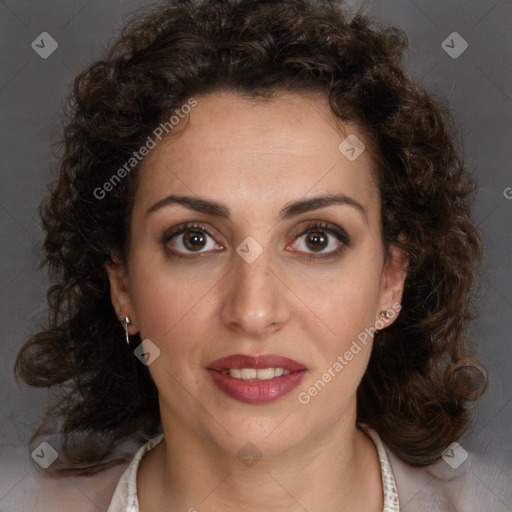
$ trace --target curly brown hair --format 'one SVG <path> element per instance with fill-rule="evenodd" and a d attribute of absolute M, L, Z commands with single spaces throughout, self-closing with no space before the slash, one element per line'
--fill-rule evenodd
<path fill-rule="evenodd" d="M 59 474 L 96 472 L 121 460 L 110 457 L 123 440 L 152 437 L 160 428 L 157 392 L 146 366 L 134 362 L 133 354 L 124 347 L 124 333 L 112 306 L 106 265 L 116 253 L 127 259 L 130 217 L 139 164 L 102 199 L 93 193 L 144 144 L 155 128 L 189 99 L 224 89 L 247 95 L 253 99 L 274 98 L 282 91 L 323 92 L 337 118 L 357 124 L 371 145 L 382 202 L 382 235 L 387 250 L 393 244 L 406 252 L 409 260 L 401 313 L 392 325 L 376 334 L 369 365 L 358 390 L 358 421 L 370 425 L 402 460 L 416 466 L 433 463 L 450 443 L 460 438 L 470 425 L 470 402 L 480 396 L 487 384 L 487 375 L 468 347 L 466 323 L 475 317 L 474 276 L 482 257 L 482 243 L 470 216 L 470 201 L 476 188 L 475 179 L 465 170 L 448 107 L 409 79 L 400 63 L 408 42 L 404 33 L 360 13 L 350 17 L 337 1 L 279 0 L 169 0 L 136 12 L 104 55 L 76 77 L 68 106 L 59 176 L 41 210 L 47 263 L 56 283 L 47 291 L 50 314 L 46 328 L 29 339 L 18 354 L 14 370 L 29 384 L 59 390 L 47 417 L 33 437 L 34 441 L 50 418 L 57 418 L 67 465 L 58 469 Z"/>

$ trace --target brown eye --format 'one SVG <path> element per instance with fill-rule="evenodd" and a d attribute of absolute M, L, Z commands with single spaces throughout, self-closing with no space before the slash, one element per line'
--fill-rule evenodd
<path fill-rule="evenodd" d="M 184 233 L 183 239 L 183 245 L 189 250 L 194 251 L 199 250 L 203 248 L 205 244 L 205 238 L 202 232 L 198 231 L 188 231 Z"/>
<path fill-rule="evenodd" d="M 177 256 L 195 253 L 202 254 L 221 247 L 215 241 L 205 228 L 197 225 L 185 225 L 176 226 L 164 234 L 162 242 L 169 252 Z"/>
<path fill-rule="evenodd" d="M 308 226 L 296 239 L 294 245 L 294 249 L 303 254 L 307 259 L 336 257 L 342 253 L 347 248 L 351 246 L 351 240 L 344 230 L 333 224 L 325 222 L 317 222 Z"/>
<path fill-rule="evenodd" d="M 317 232 L 312 232 L 307 234 L 305 239 L 306 243 L 311 249 L 315 251 L 319 251 L 325 248 L 328 244 L 328 238 L 323 233 Z"/>

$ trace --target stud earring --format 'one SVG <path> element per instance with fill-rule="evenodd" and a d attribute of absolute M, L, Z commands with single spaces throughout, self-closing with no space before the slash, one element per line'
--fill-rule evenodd
<path fill-rule="evenodd" d="M 130 346 L 130 342 L 128 328 L 130 324 L 131 326 L 131 321 L 129 317 L 130 316 L 126 316 L 121 319 L 121 320 L 124 325 L 126 340 L 127 345 Z"/>
<path fill-rule="evenodd" d="M 388 311 L 381 311 L 380 313 L 380 317 L 382 317 L 386 319 L 389 319 L 391 315 L 390 314 Z"/>

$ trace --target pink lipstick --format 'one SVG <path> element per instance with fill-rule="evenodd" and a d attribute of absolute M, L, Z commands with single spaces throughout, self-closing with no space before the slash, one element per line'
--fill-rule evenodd
<path fill-rule="evenodd" d="M 299 385 L 308 369 L 304 365 L 292 359 L 273 354 L 269 354 L 255 357 L 248 355 L 238 354 L 215 360 L 207 366 L 207 370 L 212 377 L 214 382 L 219 389 L 232 398 L 247 403 L 259 404 L 272 402 L 288 394 Z"/>

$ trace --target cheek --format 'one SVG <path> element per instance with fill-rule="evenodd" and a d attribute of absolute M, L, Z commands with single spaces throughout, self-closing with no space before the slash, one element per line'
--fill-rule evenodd
<path fill-rule="evenodd" d="M 137 313 L 138 327 L 142 336 L 163 340 L 173 336 L 173 331 L 180 328 L 182 323 L 190 325 L 190 318 L 200 309 L 199 304 L 204 287 L 204 283 L 198 282 L 184 281 L 180 276 L 169 273 L 163 273 L 147 269 L 141 271 L 133 288 L 134 294 L 134 306 Z"/>
<path fill-rule="evenodd" d="M 377 308 L 380 286 L 380 276 L 377 266 L 372 267 L 367 260 L 359 259 L 357 264 L 350 265 L 350 271 L 341 270 L 335 277 L 325 281 L 322 287 L 310 288 L 304 302 L 310 306 L 297 315 L 301 323 L 299 327 L 304 339 L 308 343 L 312 363 L 310 373 L 297 392 L 298 403 L 318 411 L 323 423 L 328 425 L 341 415 L 350 401 L 355 399 L 357 389 L 366 369 L 371 354 L 375 321 L 375 312 Z M 323 284 L 319 279 L 318 284 Z"/>
<path fill-rule="evenodd" d="M 327 325 L 332 325 L 336 334 L 345 337 L 347 333 L 354 334 L 354 329 L 367 327 L 369 322 L 372 326 L 375 320 L 375 313 L 378 303 L 381 284 L 381 273 L 380 262 L 369 253 L 366 255 L 359 252 L 350 255 L 337 267 L 331 271 L 322 275 L 317 275 L 314 280 L 306 276 L 302 277 L 298 284 L 296 293 L 311 310 L 319 313 L 320 318 L 325 319 Z"/>
<path fill-rule="evenodd" d="M 366 368 L 371 353 L 381 280 L 381 272 L 380 261 L 370 251 L 351 255 L 344 260 L 336 271 L 323 278 L 318 276 L 313 286 L 303 278 L 302 283 L 302 301 L 306 307 L 295 313 L 300 324 L 298 328 L 309 348 L 312 363 L 310 374 L 300 389 L 303 405 L 314 398 L 314 407 L 332 407 L 332 415 L 336 416 L 346 404 L 345 400 L 353 397 Z"/>
<path fill-rule="evenodd" d="M 150 368 L 156 384 L 169 383 L 169 374 L 189 383 L 198 378 L 197 368 L 203 367 L 204 351 L 209 344 L 207 336 L 214 336 L 214 327 L 211 320 L 215 318 L 213 308 L 218 307 L 219 301 L 217 297 L 218 286 L 222 287 L 222 280 L 219 284 L 219 276 L 199 265 L 169 263 L 163 256 L 155 257 L 150 253 L 133 258 L 130 276 L 133 303 L 136 312 L 138 328 L 142 339 L 149 339 L 160 349 L 160 356 Z"/>
<path fill-rule="evenodd" d="M 208 326 L 207 318 L 201 318 L 203 289 L 200 283 L 193 284 L 184 282 L 183 278 L 175 277 L 152 270 L 144 269 L 139 275 L 134 287 L 134 304 L 136 311 L 139 332 L 142 340 L 149 339 L 159 348 L 159 355 L 149 367 L 152 378 L 158 388 L 160 396 L 165 398 L 166 403 L 175 405 L 181 401 L 185 401 L 189 398 L 183 394 L 183 387 L 194 390 L 203 374 L 196 370 L 202 366 L 201 340 L 205 338 L 196 331 L 203 326 Z"/>

